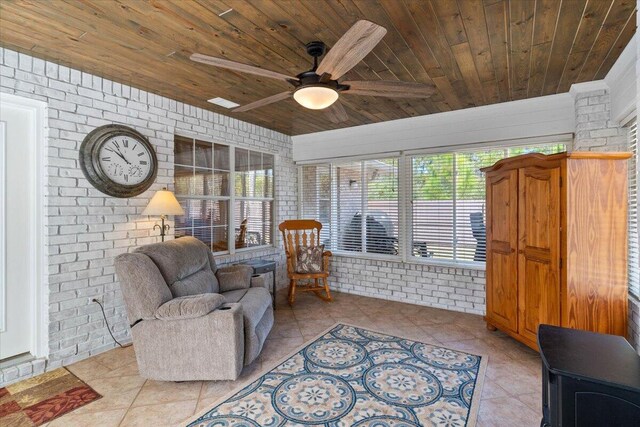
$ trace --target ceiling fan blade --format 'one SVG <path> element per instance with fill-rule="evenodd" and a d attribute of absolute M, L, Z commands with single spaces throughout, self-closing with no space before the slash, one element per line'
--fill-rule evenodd
<path fill-rule="evenodd" d="M 231 111 L 233 112 L 243 112 L 268 105 L 291 97 L 292 93 L 291 91 L 287 91 L 265 98 L 259 100 L 236 108 Z"/>
<path fill-rule="evenodd" d="M 351 87 L 342 93 L 360 94 L 364 95 L 393 97 L 424 98 L 431 96 L 435 91 L 435 85 L 411 82 L 393 81 L 348 81 L 341 83 Z"/>
<path fill-rule="evenodd" d="M 365 57 L 382 39 L 387 31 L 385 28 L 369 21 L 364 20 L 360 20 L 353 25 L 336 43 L 325 56 L 317 68 L 316 73 L 320 75 L 327 73 L 331 74 L 331 78 L 336 80 L 346 73 Z"/>
<path fill-rule="evenodd" d="M 344 122 L 349 119 L 348 115 L 343 106 L 339 101 L 335 101 L 331 106 L 324 109 L 325 114 L 331 122 L 336 124 Z"/>
<path fill-rule="evenodd" d="M 257 75 L 259 76 L 283 80 L 288 82 L 292 80 L 297 81 L 297 78 L 276 72 L 245 64 L 220 58 L 194 53 L 189 57 L 193 61 L 221 68 L 229 69 L 234 71 Z"/>

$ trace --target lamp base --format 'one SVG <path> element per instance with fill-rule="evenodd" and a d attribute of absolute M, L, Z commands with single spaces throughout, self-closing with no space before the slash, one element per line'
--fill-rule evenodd
<path fill-rule="evenodd" d="M 160 231 L 161 241 L 164 242 L 166 233 L 167 232 L 169 231 L 170 227 L 168 224 L 165 224 L 165 217 L 163 214 L 161 217 L 161 225 L 155 224 L 153 228 L 155 230 L 156 228 L 160 229 Z"/>

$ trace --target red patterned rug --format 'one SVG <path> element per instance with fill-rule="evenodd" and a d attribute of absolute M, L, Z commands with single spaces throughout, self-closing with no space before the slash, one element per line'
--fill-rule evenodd
<path fill-rule="evenodd" d="M 102 397 L 94 390 L 70 372 L 63 367 L 43 374 L 8 386 L 0 389 L 0 425 L 10 427 L 39 426 Z"/>

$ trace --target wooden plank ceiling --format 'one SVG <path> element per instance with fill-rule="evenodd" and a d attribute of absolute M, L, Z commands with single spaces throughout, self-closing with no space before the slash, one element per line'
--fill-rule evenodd
<path fill-rule="evenodd" d="M 1 0 L 0 5 L 0 45 L 36 56 L 292 135 L 422 115 L 569 91 L 571 84 L 603 78 L 635 32 L 635 0 L 205 0 Z M 388 31 L 382 42 L 357 66 L 340 80 L 397 80 L 433 83 L 438 90 L 430 99 L 389 99 L 366 96 L 340 96 L 351 119 L 338 125 L 330 123 L 322 112 L 303 109 L 291 99 L 248 112 L 234 114 L 205 100 L 220 96 L 243 105 L 291 88 L 285 83 L 194 63 L 188 59 L 193 52 L 217 56 L 293 75 L 311 68 L 311 58 L 305 54 L 304 44 L 318 39 L 330 46 L 359 19 L 367 19 L 385 27 Z"/>

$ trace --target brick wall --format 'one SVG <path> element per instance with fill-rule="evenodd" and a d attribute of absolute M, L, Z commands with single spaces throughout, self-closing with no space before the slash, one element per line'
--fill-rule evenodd
<path fill-rule="evenodd" d="M 114 347 L 97 305 L 91 302 L 93 297 L 104 301 L 107 317 L 116 338 L 125 342 L 129 340 L 129 330 L 118 281 L 114 274 L 113 257 L 142 245 L 158 241 L 157 231 L 153 231 L 154 220 L 140 214 L 155 191 L 165 186 L 173 187 L 173 137 L 178 130 L 249 148 L 263 149 L 276 153 L 276 194 L 277 220 L 296 217 L 297 174 L 292 159 L 292 144 L 289 136 L 72 69 L 0 48 L 0 91 L 47 102 L 46 159 L 46 252 L 49 293 L 49 358 L 46 364 L 41 360 L 7 369 L 0 373 L 0 385 L 49 369 L 69 364 Z M 85 135 L 96 127 L 111 123 L 127 124 L 146 136 L 156 149 L 159 165 L 157 180 L 149 190 L 136 198 L 122 199 L 105 196 L 87 182 L 78 166 L 78 149 Z M 277 259 L 279 264 L 280 281 L 285 282 L 282 250 L 272 248 L 219 259 L 221 264 L 256 256 Z"/>
<path fill-rule="evenodd" d="M 478 314 L 485 314 L 485 270 L 459 268 L 393 261 L 369 259 L 350 256 L 332 256 L 330 283 L 332 289 L 337 289 L 343 292 L 452 310 Z"/>
<path fill-rule="evenodd" d="M 576 128 L 573 151 L 626 151 L 628 146 L 627 135 L 627 131 L 611 120 L 611 97 L 608 89 L 600 89 L 584 92 L 580 92 L 574 91 L 576 122 Z"/>

